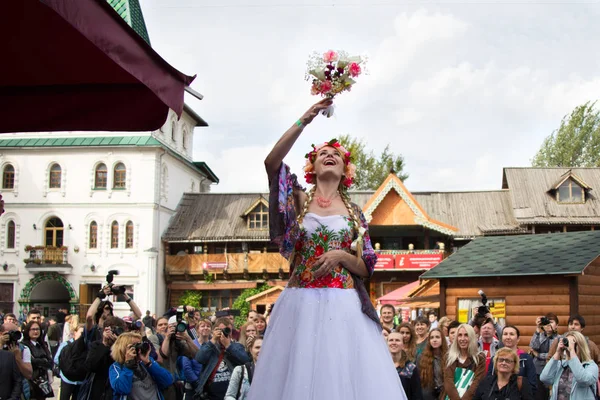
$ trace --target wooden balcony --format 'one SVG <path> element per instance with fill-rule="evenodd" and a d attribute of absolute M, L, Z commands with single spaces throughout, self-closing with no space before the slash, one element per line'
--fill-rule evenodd
<path fill-rule="evenodd" d="M 33 272 L 51 272 L 68 273 L 72 268 L 68 261 L 68 248 L 65 246 L 62 247 L 26 246 L 25 249 L 29 256 L 29 257 L 23 260 L 27 269 Z"/>
<path fill-rule="evenodd" d="M 265 272 L 275 274 L 279 273 L 281 268 L 286 277 L 289 271 L 289 262 L 278 253 L 229 253 L 225 254 L 205 254 L 183 255 L 179 256 L 175 255 L 166 255 L 166 270 L 167 274 L 172 276 L 181 275 L 201 275 L 205 273 L 214 274 L 212 273 L 222 274 L 225 272 L 229 274 L 260 273 Z"/>

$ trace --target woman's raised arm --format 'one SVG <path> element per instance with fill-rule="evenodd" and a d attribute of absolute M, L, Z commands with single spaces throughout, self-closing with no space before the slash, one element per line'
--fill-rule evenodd
<path fill-rule="evenodd" d="M 269 175 L 276 173 L 286 155 L 290 150 L 305 126 L 309 124 L 317 116 L 319 112 L 328 108 L 332 103 L 332 99 L 323 99 L 309 108 L 299 120 L 298 123 L 294 123 L 282 136 L 268 155 L 264 162 L 266 170 Z"/>

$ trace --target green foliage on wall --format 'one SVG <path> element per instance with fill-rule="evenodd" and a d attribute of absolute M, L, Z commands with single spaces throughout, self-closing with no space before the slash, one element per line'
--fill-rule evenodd
<path fill-rule="evenodd" d="M 235 301 L 232 307 L 234 309 L 240 310 L 240 316 L 235 318 L 235 323 L 236 329 L 240 327 L 246 322 L 247 318 L 250 308 L 250 304 L 245 300 L 248 298 L 269 289 L 271 286 L 265 283 L 261 287 L 245 289 Z"/>

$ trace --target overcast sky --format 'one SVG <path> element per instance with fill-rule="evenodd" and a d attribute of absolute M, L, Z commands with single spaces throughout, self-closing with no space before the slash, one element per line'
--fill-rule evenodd
<path fill-rule="evenodd" d="M 369 75 L 360 77 L 352 92 L 338 96 L 335 117 L 317 119 L 304 132 L 285 161 L 300 175 L 309 146 L 346 133 L 366 139 L 369 148 L 379 153 L 388 143 L 394 152 L 404 155 L 410 191 L 484 190 L 501 188 L 502 167 L 529 166 L 543 139 L 559 126 L 561 118 L 579 104 L 600 98 L 600 54 L 597 40 L 600 35 L 600 2 L 510 1 L 425 2 L 346 0 L 332 2 L 319 0 L 240 1 L 224 0 L 140 0 L 153 48 L 183 73 L 199 75 L 191 86 L 205 96 L 201 102 L 186 96 L 186 100 L 211 126 L 195 129 L 194 159 L 207 162 L 221 180 L 212 192 L 251 192 L 268 190 L 262 161 L 275 142 L 318 98 L 310 95 L 310 84 L 303 79 L 308 55 L 315 50 L 340 49 L 369 56 Z"/>

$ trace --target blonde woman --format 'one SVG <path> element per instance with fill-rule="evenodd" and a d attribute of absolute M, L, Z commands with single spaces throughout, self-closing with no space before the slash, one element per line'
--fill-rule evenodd
<path fill-rule="evenodd" d="M 422 400 L 423 398 L 419 371 L 417 366 L 413 361 L 409 360 L 406 353 L 402 347 L 402 337 L 398 332 L 393 332 L 388 335 L 387 341 L 389 350 L 397 372 L 402 384 L 405 393 L 408 399 L 413 400 Z"/>
<path fill-rule="evenodd" d="M 253 378 L 254 370 L 261 350 L 263 339 L 261 336 L 253 336 L 249 338 L 248 347 L 248 351 L 252 357 L 252 361 L 235 367 L 232 373 L 226 395 L 224 400 L 246 400 Z"/>
<path fill-rule="evenodd" d="M 244 324 L 240 329 L 240 334 L 239 343 L 243 345 L 247 350 L 250 353 L 249 345 L 249 341 L 258 335 L 257 329 L 255 323 L 251 321 Z"/>
<path fill-rule="evenodd" d="M 540 380 L 544 383 L 552 386 L 552 394 L 550 400 L 594 400 L 597 391 L 598 371 L 598 367 L 595 362 L 591 359 L 590 352 L 586 338 L 580 333 L 576 331 L 570 331 L 565 334 L 562 340 L 559 341 L 555 354 L 547 363 L 540 376 Z"/>
<path fill-rule="evenodd" d="M 520 370 L 519 361 L 519 355 L 512 349 L 505 347 L 497 350 L 493 359 L 493 369 L 494 373 L 485 377 L 478 386 L 475 394 L 473 400 L 494 400 L 498 399 L 509 400 L 534 400 L 533 393 L 528 380 L 519 375 Z"/>
<path fill-rule="evenodd" d="M 477 338 L 474 330 L 469 324 L 462 324 L 458 327 L 455 340 L 449 349 L 444 372 L 444 391 L 450 400 L 471 400 L 475 393 L 477 387 L 485 375 L 486 361 L 485 353 L 479 352 Z"/>
<path fill-rule="evenodd" d="M 332 99 L 324 99 L 314 105 L 284 133 L 265 160 L 270 187 L 269 214 L 270 235 L 284 257 L 290 260 L 290 278 L 286 288 L 280 295 L 272 313 L 249 395 L 249 400 L 359 400 L 374 398 L 402 400 L 406 399 L 385 343 L 381 338 L 382 331 L 377 314 L 362 279 L 372 276 L 377 257 L 372 247 L 365 218 L 359 206 L 351 202 L 348 190 L 352 184 L 356 171 L 351 154 L 335 139 L 310 147 L 305 157 L 304 179 L 312 188 L 306 192 L 283 160 L 301 134 L 305 135 L 306 128 L 318 114 L 332 105 Z M 256 322 L 258 333 L 262 331 L 258 317 Z"/>
<path fill-rule="evenodd" d="M 142 337 L 139 333 L 129 332 L 120 335 L 111 348 L 111 356 L 115 361 L 109 369 L 109 375 L 110 383 L 114 393 L 114 398 L 126 397 L 132 399 L 164 400 L 162 391 L 173 383 L 173 378 L 170 372 L 163 368 L 150 357 L 150 342 L 142 342 Z"/>

